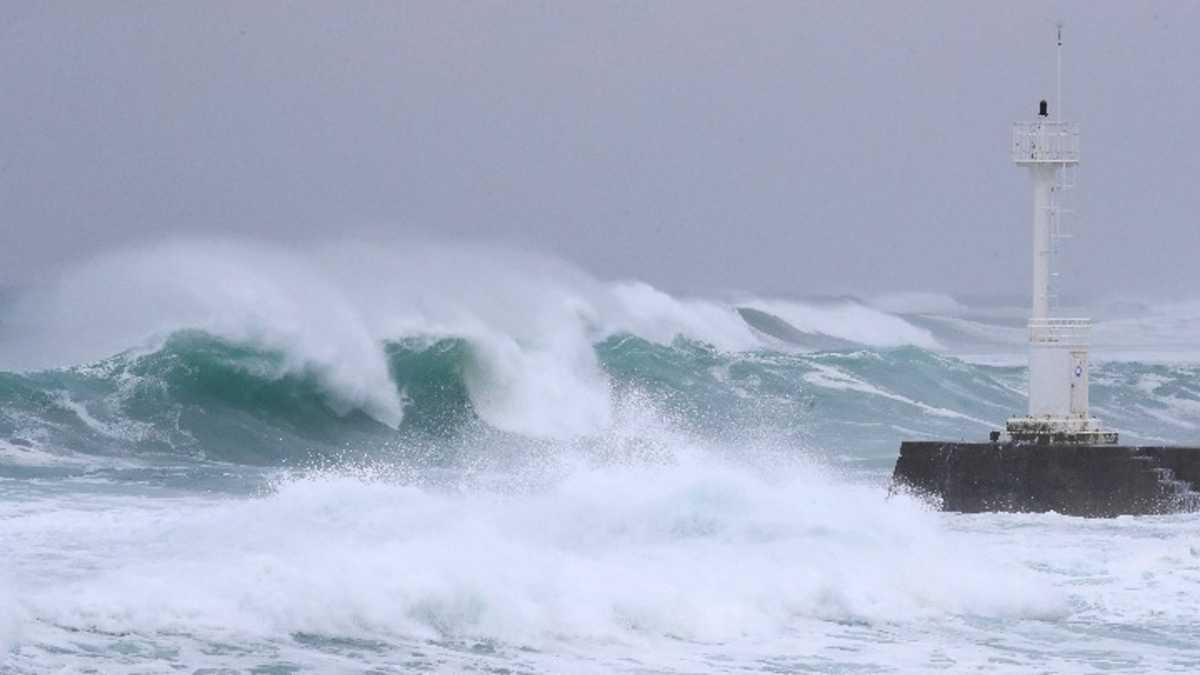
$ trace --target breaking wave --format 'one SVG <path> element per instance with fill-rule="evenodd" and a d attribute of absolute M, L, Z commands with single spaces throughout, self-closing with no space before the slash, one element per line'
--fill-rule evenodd
<path fill-rule="evenodd" d="M 554 260 L 504 250 L 423 245 L 394 249 L 345 246 L 302 252 L 227 242 L 174 244 L 118 253 L 80 268 L 0 314 L 0 516 L 12 554 L 0 565 L 0 648 L 14 672 L 137 669 L 337 670 L 394 661 L 413 669 L 596 672 L 827 668 L 847 654 L 865 672 L 928 662 L 912 652 L 913 639 L 973 644 L 976 662 L 1069 670 L 1080 652 L 1094 656 L 1095 631 L 1121 621 L 1196 625 L 1186 572 L 1196 568 L 1192 521 L 1121 521 L 1089 527 L 1056 516 L 949 519 L 883 487 L 900 438 L 980 438 L 1024 404 L 1025 371 L 1018 359 L 966 357 L 1008 326 L 998 343 L 1020 345 L 1020 317 L 979 315 L 946 297 L 900 294 L 871 300 L 674 296 L 640 282 L 603 283 Z M 1129 439 L 1186 440 L 1200 431 L 1200 364 L 1111 359 L 1094 366 L 1092 397 L 1097 414 Z M 1027 644 L 1060 644 L 1080 624 L 1074 647 L 1057 656 Z M 798 644 L 816 645 L 808 662 L 775 661 Z"/>
<path fill-rule="evenodd" d="M 389 391 L 402 405 L 397 418 L 375 416 L 365 397 L 330 385 L 318 366 L 297 367 L 286 353 L 224 339 L 198 331 L 180 331 L 150 353 L 125 353 L 87 366 L 0 375 L 0 435 L 14 457 L 67 450 L 106 455 L 158 454 L 264 464 L 353 451 L 368 452 L 425 444 L 478 446 L 482 435 L 495 442 L 520 438 L 557 440 L 586 438 L 611 432 L 615 407 L 635 397 L 683 429 L 712 438 L 748 429 L 771 433 L 800 447 L 888 458 L 900 437 L 983 437 L 998 421 L 1022 406 L 1023 369 L 980 365 L 913 347 L 800 353 L 764 350 L 730 353 L 683 337 L 665 345 L 627 334 L 612 336 L 593 346 L 592 389 L 578 393 L 539 382 L 536 393 L 513 383 L 514 374 L 491 372 L 486 355 L 464 338 L 407 338 L 384 344 Z M 1115 362 L 1100 365 L 1093 377 L 1095 408 L 1113 426 L 1153 441 L 1185 437 L 1200 428 L 1200 367 Z M 582 418 L 595 427 L 574 434 L 544 433 L 574 428 Z"/>
<path fill-rule="evenodd" d="M 950 356 L 944 348 L 965 330 L 937 327 L 962 318 L 891 314 L 851 298 L 805 301 L 740 297 L 722 301 L 677 298 L 640 282 L 601 283 L 561 262 L 511 251 L 425 245 L 389 250 L 345 245 L 302 254 L 240 243 L 174 243 L 115 254 L 71 272 L 52 290 L 27 295 L 0 330 L 6 360 L 46 364 L 40 369 L 0 372 L 0 456 L 32 462 L 79 453 L 117 456 L 160 455 L 267 465 L 344 452 L 373 453 L 434 447 L 443 461 L 457 448 L 519 440 L 570 442 L 610 433 L 616 409 L 634 399 L 683 429 L 711 436 L 765 432 L 793 446 L 847 456 L 889 458 L 899 437 L 978 438 L 1023 406 L 1024 369 L 977 363 Z M 1093 403 L 1106 422 L 1136 439 L 1176 440 L 1200 430 L 1200 393 L 1195 366 L 1116 361 L 1100 364 L 1093 375 Z M 948 305 L 946 297 L 896 296 L 884 303 L 904 310 Z"/>

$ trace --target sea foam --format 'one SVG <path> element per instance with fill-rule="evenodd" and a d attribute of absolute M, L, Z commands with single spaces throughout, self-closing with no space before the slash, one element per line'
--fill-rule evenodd
<path fill-rule="evenodd" d="M 185 633 L 205 640 L 262 639 L 307 633 L 368 639 L 471 637 L 541 647 L 559 642 L 594 643 L 679 639 L 718 643 L 745 635 L 779 636 L 798 619 L 844 622 L 908 622 L 951 615 L 1008 618 L 1060 616 L 1067 609 L 1062 595 L 1032 574 L 944 528 L 920 503 L 811 473 L 767 477 L 751 469 L 684 452 L 668 464 L 581 466 L 526 490 L 469 489 L 461 492 L 330 473 L 284 481 L 272 495 L 246 500 L 174 502 L 169 509 L 134 507 L 114 513 L 67 505 L 20 528 L 19 540 L 70 536 L 81 549 L 80 557 L 55 563 L 57 583 L 28 583 L 21 595 L 34 614 L 50 625 L 115 634 Z"/>

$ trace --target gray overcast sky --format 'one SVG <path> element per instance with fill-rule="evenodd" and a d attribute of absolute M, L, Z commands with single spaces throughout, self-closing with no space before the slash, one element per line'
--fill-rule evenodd
<path fill-rule="evenodd" d="M 1066 262 L 1068 291 L 1186 294 L 1200 282 L 1200 139 L 1200 3 L 621 2 L 403 3 L 30 2 L 2 0 L 0 18 L 0 282 L 12 283 L 103 247 L 176 234 L 221 233 L 291 241 L 348 235 L 369 239 L 406 233 L 499 240 L 551 250 L 604 277 L 637 277 L 669 289 L 699 291 L 727 288 L 796 293 L 917 289 L 967 293 L 1010 293 L 1027 289 L 1031 200 L 1028 178 L 1007 157 L 1011 121 L 1031 118 L 1038 99 L 1054 93 L 1054 20 L 1066 20 L 1065 110 L 1083 129 L 1079 225 Z"/>

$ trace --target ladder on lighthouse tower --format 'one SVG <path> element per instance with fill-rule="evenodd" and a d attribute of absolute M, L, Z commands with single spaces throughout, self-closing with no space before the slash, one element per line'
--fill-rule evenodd
<path fill-rule="evenodd" d="M 1057 170 L 1055 183 L 1051 190 L 1050 204 L 1048 208 L 1049 214 L 1051 246 L 1050 251 L 1050 281 L 1047 300 L 1048 304 L 1052 309 L 1059 307 L 1061 284 L 1061 262 L 1065 241 L 1073 238 L 1069 224 L 1069 219 L 1075 216 L 1076 212 L 1070 205 L 1071 191 L 1075 188 L 1077 167 L 1073 165 L 1062 165 Z"/>

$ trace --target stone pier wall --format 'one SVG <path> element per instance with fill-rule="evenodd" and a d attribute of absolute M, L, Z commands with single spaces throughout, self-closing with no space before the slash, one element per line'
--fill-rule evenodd
<path fill-rule="evenodd" d="M 1021 444 L 1000 443 L 903 442 L 894 472 L 894 482 L 939 499 L 943 510 L 963 512 L 1052 512 L 1089 517 L 1110 517 L 1125 514 L 1150 514 L 1195 509 L 1200 502 L 1200 448 Z"/>

